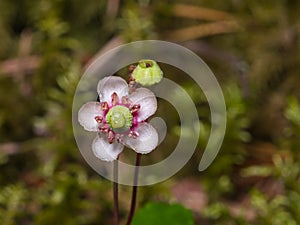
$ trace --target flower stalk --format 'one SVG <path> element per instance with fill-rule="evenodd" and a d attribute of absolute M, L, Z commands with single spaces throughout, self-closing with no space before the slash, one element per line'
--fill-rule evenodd
<path fill-rule="evenodd" d="M 79 110 L 78 115 L 78 123 L 87 131 L 95 132 L 96 136 L 91 144 L 91 148 L 96 158 L 109 162 L 113 161 L 113 173 L 114 225 L 119 225 L 118 182 L 118 164 L 119 157 L 125 146 L 129 147 L 136 152 L 136 159 L 132 192 L 131 205 L 127 222 L 127 225 L 131 224 L 135 211 L 137 194 L 139 170 L 141 155 L 149 153 L 157 147 L 158 143 L 158 134 L 155 128 L 151 124 L 147 122 L 149 117 L 155 113 L 157 109 L 157 100 L 155 94 L 150 90 L 139 85 L 150 86 L 159 83 L 162 79 L 163 73 L 156 62 L 148 59 L 144 59 L 139 61 L 138 65 L 131 65 L 129 69 L 129 82 L 127 83 L 123 78 L 116 76 L 111 76 L 105 77 L 98 82 L 97 88 L 98 96 L 97 101 L 85 103 Z"/>
<path fill-rule="evenodd" d="M 119 223 L 119 211 L 118 188 L 118 159 L 114 161 L 113 172 L 113 188 L 114 206 L 114 225 L 118 225 Z"/>
<path fill-rule="evenodd" d="M 130 225 L 132 221 L 135 212 L 136 204 L 136 199 L 137 195 L 138 181 L 139 168 L 141 159 L 141 154 L 137 152 L 136 157 L 135 170 L 134 177 L 132 193 L 131 205 L 129 214 L 126 225 Z"/>

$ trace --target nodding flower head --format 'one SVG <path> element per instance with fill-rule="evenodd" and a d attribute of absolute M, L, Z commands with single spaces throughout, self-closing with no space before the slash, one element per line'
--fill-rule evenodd
<path fill-rule="evenodd" d="M 138 153 L 146 154 L 155 149 L 158 143 L 158 135 L 156 130 L 150 124 L 146 122 L 146 119 L 155 113 L 157 109 L 157 101 L 155 95 L 149 90 L 145 88 L 138 88 L 129 94 L 129 87 L 125 80 L 119 77 L 113 76 L 106 77 L 99 81 L 97 88 L 100 102 L 88 102 L 81 107 L 78 113 L 78 120 L 85 130 L 90 131 L 97 132 L 97 135 L 92 144 L 92 149 L 96 157 L 97 157 L 105 161 L 112 161 L 118 158 L 118 156 L 122 151 L 125 145 L 132 149 Z"/>
<path fill-rule="evenodd" d="M 144 60 L 140 60 L 138 64 L 132 73 L 132 77 L 134 78 L 136 82 L 144 86 L 150 86 L 160 82 L 163 76 L 163 73 L 158 64 L 153 60 L 146 59 Z"/>

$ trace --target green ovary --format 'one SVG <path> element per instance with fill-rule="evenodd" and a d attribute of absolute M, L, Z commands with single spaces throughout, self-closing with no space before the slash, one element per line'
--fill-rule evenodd
<path fill-rule="evenodd" d="M 128 131 L 129 129 L 132 125 L 132 121 L 133 117 L 130 111 L 127 107 L 123 106 L 113 106 L 109 111 L 106 116 L 106 121 L 110 128 L 111 129 L 115 132 L 120 133 Z"/>

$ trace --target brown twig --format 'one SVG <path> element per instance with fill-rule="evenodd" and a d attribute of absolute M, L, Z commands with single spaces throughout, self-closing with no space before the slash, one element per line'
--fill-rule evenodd
<path fill-rule="evenodd" d="M 16 76 L 19 74 L 27 73 L 31 73 L 33 70 L 37 69 L 41 60 L 40 57 L 36 56 L 27 56 L 27 57 L 16 59 L 11 59 L 4 61 L 0 63 L 0 73 L 5 74 L 9 74 L 15 76 Z"/>
<path fill-rule="evenodd" d="M 120 0 L 108 0 L 107 3 L 107 5 L 106 12 L 109 17 L 114 18 L 117 16 L 119 10 Z"/>
<path fill-rule="evenodd" d="M 12 155 L 14 155 L 20 153 L 21 148 L 20 144 L 15 143 L 11 142 L 6 142 L 8 143 L 4 143 L 0 144 L 0 149 L 1 153 L 7 155 L 7 156 Z"/>
<path fill-rule="evenodd" d="M 231 14 L 222 11 L 206 8 L 197 6 L 193 6 L 184 4 L 175 4 L 172 10 L 173 14 L 176 16 L 193 19 L 197 19 L 211 21 L 230 20 L 234 19 L 233 18 Z"/>
<path fill-rule="evenodd" d="M 183 28 L 176 30 L 172 31 L 168 31 L 165 35 L 162 36 L 166 38 L 166 39 L 172 41 L 179 42 L 197 39 L 202 37 L 215 35 L 218 34 L 230 33 L 235 32 L 239 29 L 239 24 L 235 21 L 220 21 L 218 22 L 212 22 L 210 23 L 193 26 L 187 28 Z"/>

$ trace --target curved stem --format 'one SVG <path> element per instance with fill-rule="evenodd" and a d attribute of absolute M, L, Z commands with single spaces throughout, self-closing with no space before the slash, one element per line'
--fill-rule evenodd
<path fill-rule="evenodd" d="M 114 205 L 114 225 L 118 225 L 119 223 L 119 212 L 118 195 L 118 157 L 117 160 L 114 161 L 113 172 L 114 181 L 113 184 L 113 189 Z"/>
<path fill-rule="evenodd" d="M 135 170 L 134 177 L 132 193 L 131 206 L 128 218 L 126 225 L 130 225 L 134 215 L 135 211 L 136 204 L 137 188 L 139 168 L 141 159 L 141 154 L 137 153 L 136 158 Z"/>

